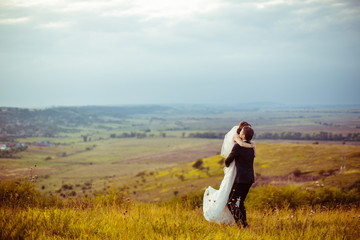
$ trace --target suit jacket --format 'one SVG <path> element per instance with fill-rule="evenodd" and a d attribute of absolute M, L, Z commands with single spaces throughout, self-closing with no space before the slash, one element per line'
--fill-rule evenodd
<path fill-rule="evenodd" d="M 227 167 L 230 165 L 233 160 L 235 160 L 235 162 L 237 173 L 234 183 L 254 183 L 254 172 L 253 168 L 254 156 L 254 149 L 252 148 L 248 148 L 242 147 L 236 143 L 233 148 L 230 154 L 225 161 L 225 163 Z"/>

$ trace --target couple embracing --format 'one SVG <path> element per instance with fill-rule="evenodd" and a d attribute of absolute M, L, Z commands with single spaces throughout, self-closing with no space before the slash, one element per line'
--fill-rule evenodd
<path fill-rule="evenodd" d="M 230 224 L 235 224 L 241 225 L 246 228 L 248 225 L 246 218 L 246 210 L 244 204 L 244 202 L 251 186 L 254 182 L 254 174 L 253 165 L 255 154 L 255 147 L 251 140 L 254 134 L 254 132 L 249 123 L 243 121 L 239 125 L 232 128 L 225 136 L 223 145 L 221 150 L 221 154 L 225 159 L 224 177 L 218 191 L 210 186 L 205 191 L 203 201 L 204 218 L 210 222 Z"/>

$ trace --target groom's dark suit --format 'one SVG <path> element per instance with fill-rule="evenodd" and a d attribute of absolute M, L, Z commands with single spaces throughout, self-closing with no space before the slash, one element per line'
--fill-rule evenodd
<path fill-rule="evenodd" d="M 254 148 L 244 148 L 237 144 L 235 144 L 230 154 L 225 161 L 227 168 L 233 160 L 235 160 L 236 170 L 236 176 L 234 182 L 233 187 L 229 196 L 228 205 L 227 205 L 234 218 L 236 222 L 241 221 L 244 227 L 248 226 L 247 225 L 246 216 L 246 212 L 244 204 L 245 199 L 251 186 L 254 181 L 254 172 L 253 168 L 254 156 Z M 235 204 L 238 200 L 240 203 L 239 207 Z"/>

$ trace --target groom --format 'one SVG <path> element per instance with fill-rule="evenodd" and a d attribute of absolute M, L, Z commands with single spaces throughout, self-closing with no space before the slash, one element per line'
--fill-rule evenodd
<path fill-rule="evenodd" d="M 244 204 L 245 199 L 248 193 L 251 186 L 254 182 L 254 172 L 253 168 L 254 156 L 254 148 L 245 148 L 235 144 L 230 154 L 225 161 L 225 163 L 228 168 L 232 161 L 235 160 L 236 170 L 237 171 L 233 186 L 229 196 L 228 204 L 227 205 L 237 224 L 238 224 L 240 220 L 244 228 L 248 226 L 246 219 L 246 210 Z M 254 132 L 252 128 L 248 126 L 242 128 L 240 134 L 240 138 L 245 142 L 249 143 L 253 136 Z M 239 208 L 236 202 L 239 201 L 240 203 Z"/>

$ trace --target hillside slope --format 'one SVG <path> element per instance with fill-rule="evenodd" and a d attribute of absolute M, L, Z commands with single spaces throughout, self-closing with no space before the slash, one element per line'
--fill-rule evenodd
<path fill-rule="evenodd" d="M 257 145 L 257 155 L 254 166 L 256 177 L 256 182 L 253 187 L 261 185 L 276 185 L 280 186 L 289 185 L 294 185 L 303 187 L 308 189 L 327 188 L 337 188 L 343 190 L 349 190 L 354 189 L 359 191 L 360 173 L 360 148 L 357 146 L 335 145 L 291 144 L 280 144 L 262 143 Z M 220 185 L 223 175 L 224 160 L 221 156 L 217 155 L 208 158 L 200 159 L 190 163 L 180 165 L 160 171 L 143 171 L 138 173 L 135 178 L 128 180 L 128 183 L 124 187 L 133 199 L 147 202 L 158 201 L 169 199 L 174 196 L 183 196 L 191 192 L 202 191 L 209 185 L 216 188 Z M 198 167 L 192 166 L 197 162 Z"/>

